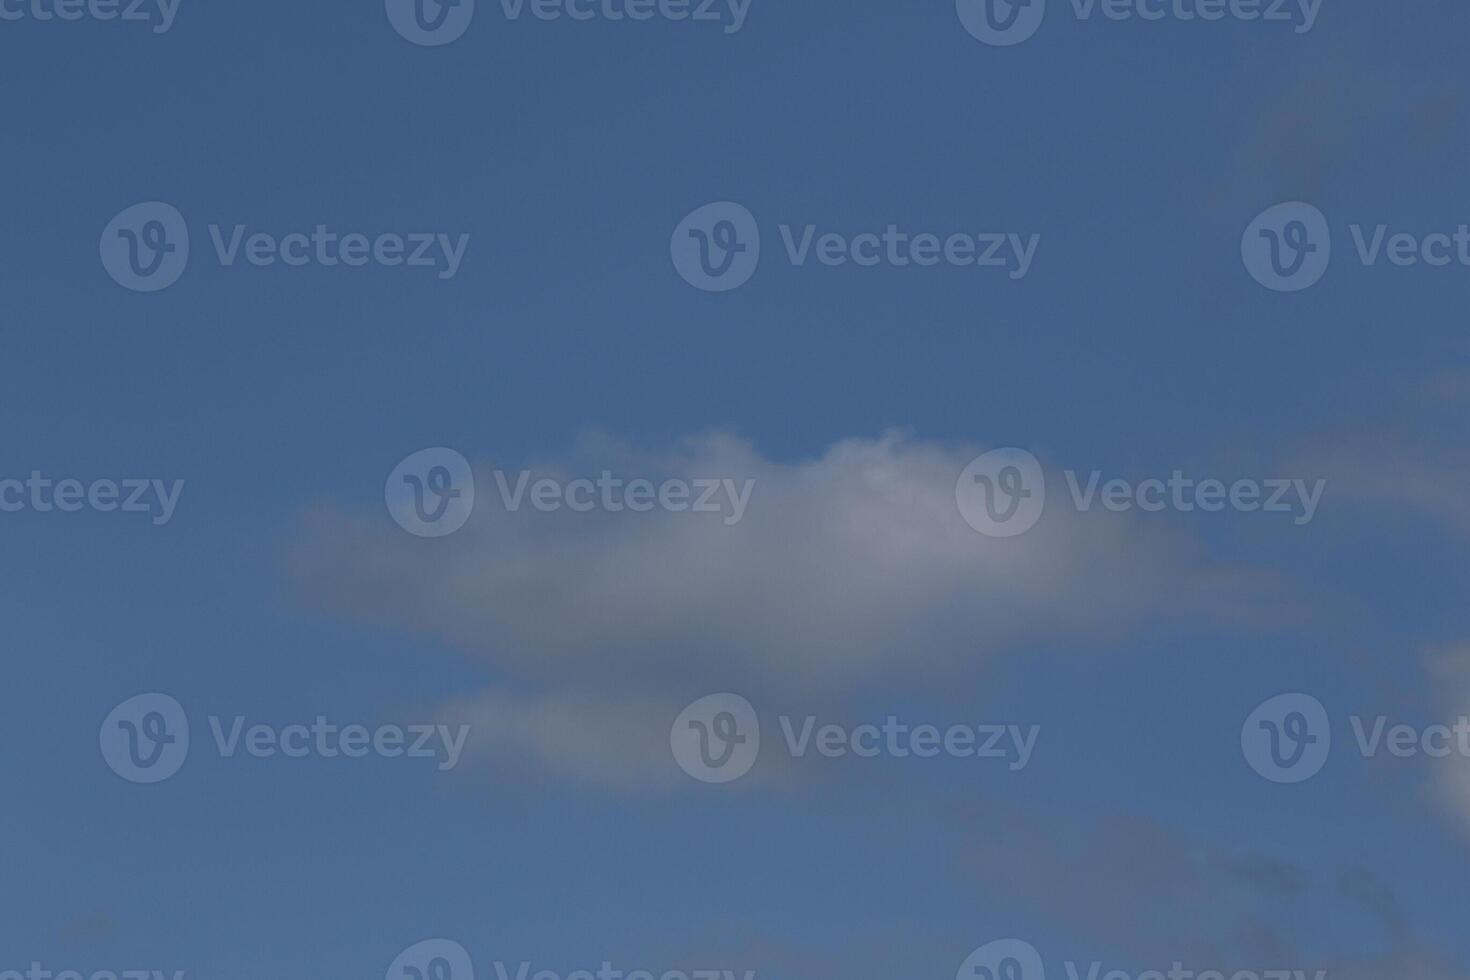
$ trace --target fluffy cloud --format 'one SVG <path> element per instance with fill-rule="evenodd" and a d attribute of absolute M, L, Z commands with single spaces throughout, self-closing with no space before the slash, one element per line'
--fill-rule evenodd
<path fill-rule="evenodd" d="M 815 459 L 784 463 L 765 459 L 742 440 L 719 434 L 690 440 L 671 452 L 649 454 L 603 439 L 589 439 L 564 459 L 529 469 L 564 480 L 610 471 L 622 478 L 753 480 L 754 491 L 740 523 L 704 513 L 507 510 L 490 467 L 477 468 L 477 509 L 467 526 L 449 537 L 425 541 L 399 531 L 379 505 L 365 514 L 323 508 L 308 514 L 287 558 L 290 575 L 301 595 L 320 609 L 436 639 L 492 666 L 508 691 L 457 708 L 525 743 L 528 753 L 577 776 L 635 775 L 655 731 L 662 740 L 681 703 L 710 691 L 735 690 L 764 704 L 797 698 L 808 708 L 876 691 L 937 692 L 975 675 L 996 656 L 1019 650 L 1103 647 L 1147 626 L 1269 617 L 1281 590 L 1271 577 L 1214 565 L 1166 522 L 1140 515 L 1074 512 L 1058 474 L 1046 514 L 1032 531 L 1010 540 L 986 538 L 963 522 L 954 500 L 956 480 L 979 448 L 942 446 L 892 434 L 840 442 Z M 621 731 L 626 738 L 605 739 L 590 773 L 566 749 L 597 741 L 596 731 Z"/>

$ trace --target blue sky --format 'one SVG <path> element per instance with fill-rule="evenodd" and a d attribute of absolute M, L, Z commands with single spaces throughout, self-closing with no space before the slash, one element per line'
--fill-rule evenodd
<path fill-rule="evenodd" d="M 482 980 L 497 960 L 554 969 L 717 967 L 784 979 L 947 980 L 974 947 L 1008 936 L 1034 943 L 1055 980 L 1068 960 L 1136 971 L 1163 965 L 1460 979 L 1470 970 L 1462 875 L 1470 824 L 1469 759 L 1364 759 L 1352 748 L 1350 714 L 1424 725 L 1470 713 L 1467 579 L 1468 267 L 1365 267 L 1353 256 L 1351 224 L 1423 235 L 1470 224 L 1463 4 L 1325 4 L 1310 33 L 1271 23 L 1081 20 L 1056 0 L 1034 38 L 1004 49 L 971 38 L 950 3 L 753 4 L 740 32 L 690 22 L 544 22 L 482 0 L 464 37 L 440 48 L 408 43 L 378 5 L 183 3 L 166 34 L 125 22 L 0 20 L 6 128 L 0 199 L 0 478 L 185 480 L 171 521 L 130 513 L 0 512 L 7 639 L 0 765 L 11 804 L 0 810 L 0 968 L 187 970 L 189 977 L 377 977 L 411 943 L 445 936 L 469 949 Z M 1036 757 L 1018 772 L 970 759 L 807 760 L 780 767 L 779 716 L 1040 725 Z M 501 513 L 491 472 L 755 479 L 748 517 L 732 528 L 675 515 Z M 1317 516 L 1302 527 L 1266 514 L 1069 514 L 1061 470 L 1140 480 L 1182 469 L 1201 477 L 1327 479 Z M 262 722 L 471 723 L 466 763 L 445 774 L 411 759 L 222 759 L 209 743 L 208 715 Z M 1039 233 L 1036 261 L 1022 280 L 973 269 L 793 266 L 782 251 L 780 225 L 836 231 Z M 209 225 L 258 231 L 469 234 L 463 265 L 449 280 L 422 269 L 221 266 Z M 756 775 L 722 787 L 687 779 L 668 752 L 668 724 L 697 695 L 739 691 L 761 711 L 764 742 Z M 1048 517 L 1011 542 L 976 534 L 953 512 L 953 480 L 979 452 L 1011 445 L 1048 467 Z M 1333 719 L 1334 752 L 1322 774 L 1295 786 L 1262 780 L 1241 756 L 1241 722 L 1265 698 L 1298 690 L 1318 697 Z M 409 453 L 442 445 L 472 461 L 480 496 L 471 524 L 443 540 L 405 535 L 383 507 L 384 480 Z M 158 690 L 187 707 L 194 745 L 182 771 L 153 787 L 118 779 L 98 752 L 98 725 L 120 701 Z M 1323 282 L 1295 294 L 1264 290 L 1241 265 L 1241 232 L 1266 207 L 1300 199 L 1328 216 L 1335 253 Z M 188 219 L 192 254 L 181 280 L 156 294 L 122 289 L 99 262 L 98 235 L 124 207 L 166 201 Z M 726 200 L 746 206 L 762 228 L 759 271 L 726 294 L 691 289 L 670 263 L 670 234 L 693 209 Z"/>

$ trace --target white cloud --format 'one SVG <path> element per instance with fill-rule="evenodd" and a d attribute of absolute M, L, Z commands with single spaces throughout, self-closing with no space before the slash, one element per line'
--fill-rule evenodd
<path fill-rule="evenodd" d="M 680 781 L 684 777 L 671 760 L 668 729 L 679 707 L 655 698 L 615 698 L 583 691 L 541 696 L 514 696 L 502 691 L 490 691 L 444 706 L 440 721 L 452 725 L 467 724 L 473 733 L 467 744 L 466 757 L 469 762 L 549 774 L 553 777 L 606 788 L 666 785 Z"/>
<path fill-rule="evenodd" d="M 601 740 L 601 758 L 583 772 L 565 749 L 599 741 L 582 729 L 625 731 L 631 705 L 658 702 L 663 734 L 681 703 L 711 691 L 735 690 L 763 705 L 799 698 L 806 709 L 876 691 L 941 692 L 976 675 L 995 656 L 1021 650 L 1103 647 L 1145 626 L 1268 616 L 1281 591 L 1274 578 L 1213 565 L 1187 540 L 1151 515 L 1076 514 L 1057 474 L 1045 517 L 1027 534 L 1004 541 L 981 536 L 964 523 L 953 502 L 956 479 L 980 448 L 947 447 L 892 434 L 840 442 L 816 459 L 786 463 L 764 459 L 746 442 L 720 434 L 690 440 L 672 452 L 647 454 L 601 439 L 588 440 L 564 460 L 531 469 L 565 479 L 610 470 L 622 477 L 754 479 L 755 489 L 743 521 L 731 527 L 717 514 L 505 511 L 488 468 L 477 470 L 477 510 L 461 532 L 427 542 L 401 532 L 379 508 L 365 515 L 324 508 L 309 515 L 289 553 L 288 570 L 301 593 L 322 609 L 436 638 L 495 668 L 506 685 L 541 692 L 525 699 L 489 694 L 479 707 L 483 719 L 558 770 L 590 778 L 608 772 L 636 775 L 651 735 Z M 619 763 L 615 742 L 630 746 Z"/>

